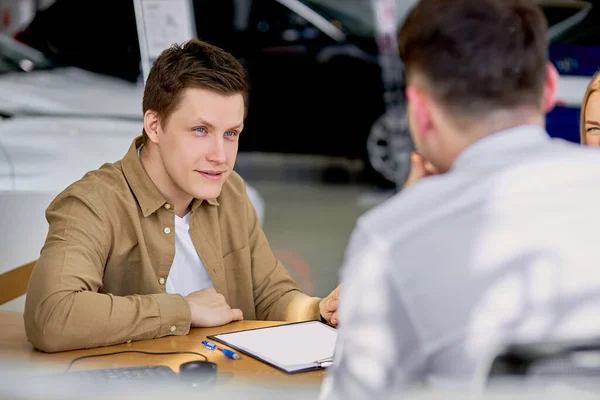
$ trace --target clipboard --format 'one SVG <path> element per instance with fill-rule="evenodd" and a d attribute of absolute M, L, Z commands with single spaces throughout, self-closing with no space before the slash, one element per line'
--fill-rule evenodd
<path fill-rule="evenodd" d="M 333 356 L 337 335 L 337 329 L 317 320 L 291 323 L 267 327 L 237 331 L 207 336 L 210 339 L 227 346 L 241 353 L 256 359 L 289 374 L 304 372 L 326 368 L 333 364 Z"/>

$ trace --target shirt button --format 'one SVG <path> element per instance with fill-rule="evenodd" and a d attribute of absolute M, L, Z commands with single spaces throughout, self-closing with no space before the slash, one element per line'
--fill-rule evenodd
<path fill-rule="evenodd" d="M 166 284 L 165 283 L 165 279 L 161 277 L 159 280 L 159 283 L 162 285 Z"/>
<path fill-rule="evenodd" d="M 171 204 L 167 203 L 164 205 L 164 207 L 165 209 L 170 210 L 172 208 Z"/>
<path fill-rule="evenodd" d="M 175 332 L 177 328 L 175 327 L 177 326 L 171 326 L 170 329 L 171 332 Z"/>
<path fill-rule="evenodd" d="M 163 231 L 165 234 L 169 234 L 171 231 L 172 230 L 168 227 L 165 227 L 163 230 Z"/>

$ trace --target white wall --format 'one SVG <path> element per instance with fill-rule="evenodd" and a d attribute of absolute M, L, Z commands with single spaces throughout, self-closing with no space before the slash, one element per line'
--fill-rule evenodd
<path fill-rule="evenodd" d="M 49 192 L 19 191 L 0 191 L 0 274 L 37 259 L 47 234 L 48 226 L 45 216 L 45 210 L 57 193 Z M 23 296 L 1 306 L 0 309 L 19 311 L 23 311 L 24 300 Z"/>

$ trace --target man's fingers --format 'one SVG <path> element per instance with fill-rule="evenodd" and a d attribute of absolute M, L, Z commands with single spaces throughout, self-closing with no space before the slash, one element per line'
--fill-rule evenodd
<path fill-rule="evenodd" d="M 416 152 L 412 152 L 410 155 L 410 158 L 411 164 L 419 164 L 420 161 L 422 157 L 420 154 Z"/>
<path fill-rule="evenodd" d="M 327 304 L 327 311 L 336 311 L 338 307 L 339 300 L 334 298 L 331 298 Z"/>
<path fill-rule="evenodd" d="M 243 319 L 243 314 L 241 310 L 239 309 L 231 309 L 231 315 L 232 321 L 244 320 Z"/>
<path fill-rule="evenodd" d="M 409 174 L 405 183 L 404 188 L 408 187 L 423 177 L 427 175 L 427 172 L 424 165 L 425 161 L 422 155 L 416 152 L 410 153 L 410 158 L 411 166 Z"/>
<path fill-rule="evenodd" d="M 340 286 L 338 286 L 331 294 L 331 298 L 336 299 L 336 301 L 339 297 L 339 294 Z"/>
<path fill-rule="evenodd" d="M 411 166 L 411 168 L 416 170 L 417 171 L 424 171 L 425 169 L 425 162 L 426 162 L 424 158 L 420 153 L 416 152 L 412 152 L 410 156 Z"/>
<path fill-rule="evenodd" d="M 338 324 L 338 315 L 337 311 L 333 313 L 330 320 L 331 324 L 336 325 Z"/>
<path fill-rule="evenodd" d="M 430 175 L 437 174 L 438 172 L 437 168 L 430 162 L 429 161 L 425 161 L 424 164 L 424 169 L 426 172 L 426 173 Z"/>

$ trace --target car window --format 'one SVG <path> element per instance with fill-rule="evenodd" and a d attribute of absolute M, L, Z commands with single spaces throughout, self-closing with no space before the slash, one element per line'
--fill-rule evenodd
<path fill-rule="evenodd" d="M 541 2 L 541 6 L 549 26 L 549 39 L 551 44 L 564 44 L 582 46 L 596 46 L 600 45 L 600 25 L 598 22 L 599 14 L 598 4 L 594 3 L 581 1 L 568 2 L 562 1 Z"/>
<path fill-rule="evenodd" d="M 343 0 L 304 0 L 302 1 L 340 27 L 343 31 L 355 36 L 372 37 L 375 35 L 375 29 L 374 0 L 355 0 L 351 1 Z M 397 22 L 399 26 L 416 1 L 412 0 L 395 0 Z"/>
<path fill-rule="evenodd" d="M 581 8 L 566 6 L 562 6 L 554 4 L 542 7 L 543 12 L 547 20 L 549 28 L 573 16 L 579 12 Z"/>
<path fill-rule="evenodd" d="M 591 12 L 581 23 L 577 24 L 568 30 L 554 38 L 552 41 L 553 44 L 568 44 L 580 46 L 600 46 L 600 27 L 598 18 L 600 17 L 596 11 L 593 16 Z"/>
<path fill-rule="evenodd" d="M 259 47 L 269 47 L 286 46 L 292 44 L 306 43 L 324 37 L 324 33 L 313 24 L 301 15 L 291 9 L 276 1 L 254 1 L 249 16 L 249 20 L 247 33 L 251 35 Z"/>
<path fill-rule="evenodd" d="M 374 33 L 374 15 L 371 0 L 346 2 L 337 0 L 306 0 L 303 2 L 346 32 L 356 36 L 372 36 Z"/>

